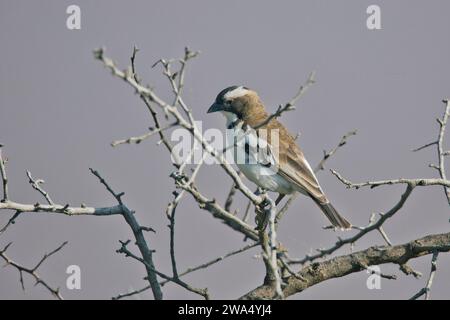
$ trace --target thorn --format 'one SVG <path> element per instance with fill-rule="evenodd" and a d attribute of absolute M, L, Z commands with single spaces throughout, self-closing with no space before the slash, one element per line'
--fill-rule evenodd
<path fill-rule="evenodd" d="M 93 53 L 96 60 L 97 59 L 102 60 L 103 58 L 103 56 L 105 49 L 102 47 L 94 50 L 93 49 Z"/>
<path fill-rule="evenodd" d="M 153 228 L 149 227 L 142 226 L 139 228 L 143 231 L 156 233 L 156 232 Z"/>

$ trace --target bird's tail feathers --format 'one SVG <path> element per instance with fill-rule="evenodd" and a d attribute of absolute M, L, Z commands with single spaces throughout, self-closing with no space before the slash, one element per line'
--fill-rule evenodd
<path fill-rule="evenodd" d="M 330 202 L 321 202 L 317 199 L 314 199 L 325 215 L 334 227 L 340 228 L 343 229 L 350 229 L 352 226 L 350 222 L 346 220 L 343 216 L 340 215 L 332 205 Z"/>

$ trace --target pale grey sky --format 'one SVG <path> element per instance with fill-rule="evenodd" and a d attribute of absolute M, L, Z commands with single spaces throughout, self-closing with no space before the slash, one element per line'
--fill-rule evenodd
<path fill-rule="evenodd" d="M 403 177 L 435 177 L 436 173 L 427 165 L 436 161 L 434 149 L 412 154 L 412 148 L 433 140 L 437 133 L 436 119 L 443 111 L 441 100 L 450 96 L 449 1 L 439 1 L 213 1 L 21 1 L 0 0 L 0 140 L 9 159 L 10 194 L 14 201 L 33 203 L 41 198 L 28 184 L 25 169 L 46 180 L 45 187 L 57 202 L 98 206 L 113 205 L 114 200 L 88 171 L 89 166 L 98 169 L 116 190 L 126 191 L 125 199 L 143 224 L 152 226 L 158 233 L 148 235 L 149 244 L 156 249 L 155 262 L 158 269 L 169 272 L 168 229 L 164 211 L 173 190 L 169 157 L 153 139 L 136 146 L 110 147 L 111 140 L 143 133 L 152 124 L 148 114 L 136 95 L 123 82 L 113 78 L 92 56 L 92 49 L 102 46 L 123 67 L 128 64 L 133 45 L 140 47 L 137 64 L 140 74 L 166 97 L 170 92 L 159 71 L 149 68 L 157 59 L 181 56 L 185 45 L 203 52 L 189 67 L 184 98 L 205 127 L 224 127 L 220 115 L 207 115 L 206 111 L 220 89 L 233 84 L 243 84 L 257 90 L 270 110 L 289 99 L 312 70 L 316 70 L 317 82 L 299 102 L 297 110 L 284 116 L 282 120 L 292 132 L 302 132 L 298 142 L 313 165 L 321 159 L 323 149 L 332 148 L 346 131 L 358 128 L 358 134 L 326 165 L 355 181 Z M 61 286 L 63 296 L 70 299 L 105 298 L 145 285 L 143 267 L 115 253 L 120 242 L 131 237 L 129 228 L 120 217 L 68 217 L 32 214 L 24 215 L 0 239 L 0 247 L 13 240 L 9 254 L 24 265 L 34 264 L 43 254 L 67 240 L 69 245 L 44 265 L 41 273 L 52 285 Z M 176 251 L 180 270 L 193 266 L 243 246 L 242 237 L 203 211 L 188 197 L 178 211 Z M 442 189 L 430 187 L 416 190 L 404 208 L 384 228 L 396 245 L 427 234 L 449 231 L 449 210 Z M 403 275 L 396 266 L 381 266 L 383 272 L 398 274 L 397 281 L 382 280 L 381 290 L 368 290 L 366 286 L 367 273 L 362 272 L 320 284 L 292 298 L 297 299 L 351 298 L 355 299 L 408 298 L 424 286 L 427 278 L 417 279 Z M 208 287 L 213 298 L 236 298 L 260 284 L 264 274 L 263 262 L 252 257 L 259 250 L 252 250 L 185 278 L 195 287 Z M 302 196 L 289 211 L 279 229 L 280 239 L 293 257 L 302 257 L 312 248 L 327 247 L 334 243 L 337 234 L 321 229 L 326 222 L 312 201 Z M 340 212 L 357 225 L 366 224 L 371 213 L 390 209 L 399 198 L 403 187 L 385 187 L 372 190 L 349 191 L 326 170 L 318 175 L 321 184 Z M 27 291 L 23 294 L 14 268 L 2 268 L 0 272 L 0 298 L 45 299 L 51 296 L 26 278 Z M 200 172 L 199 185 L 207 195 L 223 201 L 231 182 L 218 167 L 210 166 Z M 432 294 L 434 298 L 449 298 L 450 257 L 441 254 Z M 82 290 L 65 289 L 66 266 L 78 264 L 82 272 Z M 382 30 L 371 31 L 366 28 L 366 7 L 375 3 L 381 7 Z M 66 7 L 75 3 L 81 7 L 81 30 L 71 31 L 66 28 Z M 166 298 L 198 298 L 169 283 L 164 289 Z M 356 250 L 384 242 L 376 233 L 357 243 Z M 425 274 L 429 272 L 430 256 L 410 263 Z M 5 223 L 10 215 L 0 211 L 0 223 Z M 242 213 L 245 201 L 241 196 L 237 204 Z M 152 298 L 148 291 L 141 298 Z M 349 253 L 346 247 L 339 254 Z"/>

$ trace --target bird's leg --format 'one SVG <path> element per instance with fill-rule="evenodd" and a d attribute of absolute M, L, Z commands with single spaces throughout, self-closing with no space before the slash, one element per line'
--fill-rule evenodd
<path fill-rule="evenodd" d="M 268 223 L 268 216 L 267 216 L 265 208 L 270 204 L 264 196 L 264 201 L 259 205 L 255 207 L 255 211 L 256 217 L 255 215 L 256 230 L 264 230 L 266 227 Z M 259 194 L 258 195 L 264 194 L 267 192 L 263 189 L 259 187 L 258 189 L 255 193 Z"/>
<path fill-rule="evenodd" d="M 259 187 L 255 190 L 254 194 L 258 196 L 266 192 L 265 191 L 265 190 L 260 187 Z"/>
<path fill-rule="evenodd" d="M 275 205 L 278 205 L 285 196 L 285 194 L 282 194 L 280 193 L 275 201 Z"/>

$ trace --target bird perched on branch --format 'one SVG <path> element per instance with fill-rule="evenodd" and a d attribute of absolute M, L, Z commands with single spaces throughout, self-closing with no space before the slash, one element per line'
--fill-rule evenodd
<path fill-rule="evenodd" d="M 226 118 L 227 133 L 232 132 L 232 143 L 235 163 L 244 175 L 262 189 L 279 193 L 276 204 L 280 202 L 285 195 L 299 192 L 310 197 L 319 207 L 334 227 L 345 229 L 351 228 L 351 224 L 337 212 L 323 192 L 315 175 L 300 149 L 297 145 L 294 138 L 282 124 L 267 113 L 263 104 L 256 92 L 243 86 L 231 86 L 221 91 L 217 96 L 215 101 L 208 110 L 208 113 L 221 112 Z"/>

